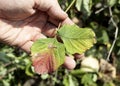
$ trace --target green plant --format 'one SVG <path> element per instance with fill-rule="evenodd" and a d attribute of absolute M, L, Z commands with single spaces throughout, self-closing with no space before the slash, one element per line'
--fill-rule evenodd
<path fill-rule="evenodd" d="M 106 71 L 105 65 L 102 65 L 103 71 L 93 72 L 86 72 L 81 71 L 81 60 L 76 60 L 77 64 L 76 68 L 75 69 L 70 71 L 65 69 L 61 65 L 61 67 L 51 74 L 47 74 L 39 75 L 35 74 L 31 66 L 30 56 L 24 52 L 17 48 L 11 47 L 4 44 L 0 43 L 0 86 L 119 86 L 120 84 L 120 34 L 120 30 L 117 28 L 120 28 L 120 0 L 59 0 L 59 2 L 63 10 L 66 10 L 69 6 L 69 8 L 67 12 L 68 16 L 79 26 L 83 28 L 85 27 L 90 28 L 95 32 L 96 36 L 97 43 L 91 48 L 85 52 L 86 59 L 90 57 L 89 56 L 96 59 L 96 60 L 101 61 L 98 59 L 104 59 L 105 62 L 107 67 L 111 67 L 106 69 L 116 69 L 117 75 L 116 73 L 116 78 L 111 78 L 112 72 L 108 73 L 104 73 L 105 69 Z M 113 46 L 112 48 L 110 47 Z M 109 52 L 109 57 L 108 55 Z"/>
<path fill-rule="evenodd" d="M 55 38 L 51 38 L 41 39 L 37 41 L 32 45 L 31 50 L 32 56 L 33 66 L 35 70 L 38 74 L 50 73 L 56 70 L 60 66 L 64 63 L 65 55 L 72 55 L 77 54 L 75 53 L 81 54 L 83 53 L 91 47 L 96 42 L 95 40 L 95 36 L 94 32 L 90 29 L 86 28 L 79 28 L 78 26 L 74 25 L 63 25 L 57 32 Z M 60 40 L 61 39 L 63 43 L 60 43 L 57 39 L 58 36 Z"/>

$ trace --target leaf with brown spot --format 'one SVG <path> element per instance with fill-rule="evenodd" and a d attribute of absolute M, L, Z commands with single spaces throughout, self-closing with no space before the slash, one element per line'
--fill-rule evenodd
<path fill-rule="evenodd" d="M 33 66 L 36 73 L 41 74 L 51 73 L 55 71 L 60 66 L 64 63 L 65 55 L 65 49 L 63 44 L 58 42 L 55 38 L 49 38 L 45 39 L 41 39 L 37 41 L 33 44 L 31 48 L 32 58 Z"/>

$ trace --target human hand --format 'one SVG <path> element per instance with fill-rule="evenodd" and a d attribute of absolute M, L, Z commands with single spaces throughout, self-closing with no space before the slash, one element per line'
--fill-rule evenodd
<path fill-rule="evenodd" d="M 54 37 L 56 29 L 59 24 L 60 23 L 65 24 L 73 24 L 73 22 L 68 18 L 66 13 L 62 11 L 57 1 L 58 0 L 50 0 L 52 1 L 46 0 L 9 0 L 4 0 L 6 1 L 0 0 L 0 41 L 1 41 L 10 45 L 19 47 L 29 53 L 30 51 L 30 47 L 32 46 L 33 42 L 37 40 L 38 39 L 42 38 L 46 38 L 46 36 Z M 66 62 L 65 60 L 64 66 L 69 69 L 73 69 L 75 66 L 75 62 L 72 58 L 68 57 L 66 57 Z"/>

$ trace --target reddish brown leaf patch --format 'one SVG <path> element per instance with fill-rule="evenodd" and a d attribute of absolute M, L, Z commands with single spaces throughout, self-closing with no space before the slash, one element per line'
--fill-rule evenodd
<path fill-rule="evenodd" d="M 35 57 L 34 58 L 33 60 L 32 58 L 33 63 L 34 64 L 32 64 L 36 73 L 41 74 L 51 73 L 56 70 L 55 69 L 54 67 L 56 66 L 54 66 L 55 64 L 53 57 L 53 55 L 51 53 L 47 52 L 43 53 L 45 54 L 39 54 Z"/>

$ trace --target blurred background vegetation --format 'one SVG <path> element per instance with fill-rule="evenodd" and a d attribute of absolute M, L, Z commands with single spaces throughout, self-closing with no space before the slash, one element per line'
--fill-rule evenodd
<path fill-rule="evenodd" d="M 77 60 L 77 65 L 75 69 L 71 71 L 67 70 L 66 69 L 62 67 L 52 74 L 38 75 L 33 72 L 33 68 L 31 66 L 30 56 L 23 51 L 18 48 L 14 47 L 11 47 L 4 44 L 0 43 L 0 86 L 120 86 L 120 30 L 119 32 L 120 24 L 120 0 L 58 0 L 60 5 L 61 6 L 63 10 L 67 10 L 68 15 L 78 26 L 83 27 L 88 27 L 94 30 L 94 31 L 96 35 L 97 43 L 89 50 L 85 53 L 86 58 L 90 56 L 94 58 L 97 58 L 98 60 L 102 58 L 103 59 L 108 60 L 109 63 L 106 64 L 111 64 L 116 70 L 116 77 L 114 78 L 109 74 L 107 73 L 110 71 L 104 72 L 104 76 L 99 75 L 102 72 L 94 72 L 96 71 L 90 72 L 81 72 L 80 69 L 81 63 L 80 65 L 81 60 Z M 105 70 L 106 70 L 110 68 L 108 66 Z M 102 68 L 104 68 L 104 64 L 103 63 Z M 108 59 L 107 57 L 109 57 L 109 61 Z"/>

